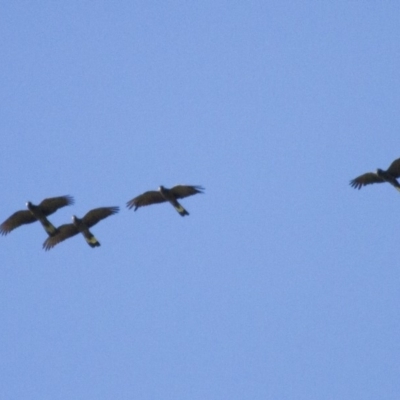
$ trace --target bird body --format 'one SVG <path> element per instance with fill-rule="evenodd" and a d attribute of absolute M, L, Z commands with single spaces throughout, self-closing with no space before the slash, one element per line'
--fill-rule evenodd
<path fill-rule="evenodd" d="M 69 196 L 59 196 L 61 197 L 45 198 L 39 205 L 35 205 L 30 202 L 26 203 L 28 210 L 24 210 L 18 211 L 13 214 L 0 225 L 0 234 L 6 235 L 21 225 L 28 224 L 38 221 L 41 223 L 49 236 L 55 235 L 57 233 L 57 229 L 50 222 L 46 217 L 57 211 L 58 209 L 68 205 L 72 205 L 74 201 L 73 197 Z"/>
<path fill-rule="evenodd" d="M 28 209 L 31 213 L 42 225 L 49 236 L 52 236 L 56 234 L 57 230 L 55 227 L 46 217 L 40 206 L 33 205 L 30 201 L 26 203 Z"/>
<path fill-rule="evenodd" d="M 189 215 L 189 214 L 179 202 L 177 201 L 173 191 L 162 186 L 160 186 L 159 189 L 160 194 L 163 196 L 164 200 L 169 202 L 176 210 L 181 216 Z"/>
<path fill-rule="evenodd" d="M 130 209 L 134 207 L 134 212 L 140 207 L 163 202 L 169 202 L 181 216 L 189 215 L 189 212 L 176 200 L 178 199 L 187 197 L 195 194 L 202 193 L 204 189 L 200 186 L 196 185 L 177 185 L 169 189 L 168 189 L 163 186 L 159 187 L 158 191 L 148 191 L 138 196 L 127 202 L 127 207 Z"/>
<path fill-rule="evenodd" d="M 396 178 L 400 177 L 400 176 L 398 176 L 392 172 L 387 172 L 390 170 L 389 169 L 386 171 L 378 168 L 376 172 L 377 176 L 382 179 L 382 180 L 391 184 L 398 190 L 400 190 L 400 185 Z"/>
<path fill-rule="evenodd" d="M 400 158 L 393 161 L 387 170 L 377 169 L 376 172 L 369 172 L 359 176 L 356 178 L 350 181 L 350 185 L 356 189 L 360 189 L 364 186 L 375 183 L 379 183 L 388 182 L 398 190 L 400 191 L 400 185 L 397 179 L 400 178 Z"/>
<path fill-rule="evenodd" d="M 101 208 L 92 209 L 81 219 L 75 216 L 72 216 L 72 223 L 62 225 L 57 228 L 57 233 L 53 236 L 47 238 L 43 245 L 43 247 L 46 251 L 49 250 L 61 242 L 80 233 L 83 235 L 87 243 L 92 248 L 100 246 L 100 243 L 90 231 L 89 229 L 103 219 L 115 214 L 119 211 L 119 207 L 99 207 Z"/>
<path fill-rule="evenodd" d="M 84 237 L 88 244 L 92 247 L 96 247 L 100 246 L 100 243 L 90 231 L 87 225 L 84 221 L 84 220 L 79 218 L 75 216 L 72 217 L 73 223 L 73 224 L 76 228 Z"/>

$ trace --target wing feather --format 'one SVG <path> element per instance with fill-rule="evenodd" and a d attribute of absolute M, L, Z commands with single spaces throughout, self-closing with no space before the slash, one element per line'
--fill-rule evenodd
<path fill-rule="evenodd" d="M 385 181 L 375 173 L 370 172 L 362 175 L 350 181 L 350 185 L 355 188 L 357 189 L 361 189 L 361 187 L 371 184 L 376 183 L 381 183 Z"/>
<path fill-rule="evenodd" d="M 44 215 L 46 216 L 50 215 L 62 207 L 74 204 L 74 200 L 73 197 L 66 195 L 67 196 L 63 196 L 48 198 L 44 199 L 39 205 L 40 208 Z"/>
<path fill-rule="evenodd" d="M 136 212 L 136 209 L 143 206 L 147 206 L 152 204 L 161 203 L 166 201 L 159 191 L 148 191 L 138 196 L 127 202 L 127 207 L 130 209 L 134 207 Z"/>
<path fill-rule="evenodd" d="M 46 251 L 49 250 L 61 242 L 69 238 L 74 236 L 79 233 L 78 229 L 72 224 L 64 224 L 57 228 L 58 232 L 56 235 L 47 238 L 43 244 L 43 247 Z"/>
<path fill-rule="evenodd" d="M 400 178 L 400 158 L 395 160 L 394 160 L 389 167 L 387 171 L 388 172 L 393 176 L 396 178 Z"/>
<path fill-rule="evenodd" d="M 101 207 L 99 208 L 93 209 L 88 212 L 83 218 L 83 221 L 89 228 L 96 224 L 101 220 L 106 218 L 119 212 L 119 207 Z"/>
<path fill-rule="evenodd" d="M 176 198 L 183 198 L 200 193 L 203 193 L 204 188 L 198 185 L 177 185 L 170 189 L 170 191 L 174 196 Z"/>
<path fill-rule="evenodd" d="M 37 220 L 29 210 L 20 210 L 22 211 L 18 211 L 13 214 L 0 225 L 0 234 L 2 235 L 6 235 L 16 228 L 24 224 L 27 224 L 35 222 Z"/>

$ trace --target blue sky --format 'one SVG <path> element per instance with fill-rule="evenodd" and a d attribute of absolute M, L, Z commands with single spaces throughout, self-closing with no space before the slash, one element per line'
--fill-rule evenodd
<path fill-rule="evenodd" d="M 400 31 L 398 2 L 306 1 L 204 1 L 200 2 L 160 1 L 7 2 L 0 6 L 0 62 L 1 222 L 31 201 L 67 194 L 75 196 L 75 205 L 61 209 L 49 219 L 57 226 L 98 206 L 121 206 L 120 213 L 99 223 L 92 230 L 103 246 L 92 250 L 81 237 L 74 237 L 46 253 L 40 248 L 47 235 L 38 223 L 19 228 L 0 240 L 0 397 L 6 399 L 261 399 L 397 399 L 399 391 L 400 279 L 399 246 L 400 196 L 390 185 L 375 185 L 356 191 L 348 185 L 349 180 L 367 171 L 388 167 L 400 154 Z M 204 185 L 206 193 L 181 200 L 191 216 L 182 219 L 168 203 L 131 211 L 124 204 L 144 191 L 178 183 Z"/>

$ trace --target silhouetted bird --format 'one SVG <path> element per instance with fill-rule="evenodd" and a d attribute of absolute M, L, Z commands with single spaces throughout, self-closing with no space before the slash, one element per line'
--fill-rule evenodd
<path fill-rule="evenodd" d="M 81 219 L 75 216 L 72 216 L 73 224 L 65 224 L 58 227 L 57 232 L 54 236 L 47 238 L 43 245 L 43 247 L 46 251 L 49 250 L 61 242 L 82 232 L 82 234 L 87 242 L 92 248 L 100 246 L 99 242 L 90 231 L 89 229 L 103 219 L 115 214 L 119 211 L 119 207 L 102 207 L 100 208 L 92 209 Z"/>
<path fill-rule="evenodd" d="M 359 189 L 363 186 L 375 183 L 380 183 L 387 182 L 394 186 L 398 190 L 400 191 L 400 185 L 397 180 L 400 176 L 400 159 L 395 159 L 397 160 L 393 161 L 387 170 L 377 169 L 377 172 L 369 172 L 362 175 L 350 181 L 350 185 L 355 188 Z"/>
<path fill-rule="evenodd" d="M 74 203 L 74 199 L 70 196 L 59 196 L 61 197 L 45 198 L 39 205 L 35 205 L 30 202 L 26 203 L 28 210 L 24 210 L 18 211 L 13 214 L 0 225 L 0 234 L 6 235 L 16 228 L 22 225 L 32 223 L 38 220 L 42 225 L 50 237 L 51 236 L 57 234 L 57 229 L 50 223 L 46 217 L 52 214 L 60 208 Z"/>
<path fill-rule="evenodd" d="M 181 216 L 190 215 L 176 199 L 184 198 L 198 193 L 203 193 L 204 188 L 200 186 L 181 185 L 177 185 L 170 189 L 160 186 L 158 191 L 148 191 L 142 194 L 127 202 L 127 207 L 130 209 L 135 207 L 135 211 L 140 207 L 158 203 L 167 202 L 171 203 L 172 205 Z"/>

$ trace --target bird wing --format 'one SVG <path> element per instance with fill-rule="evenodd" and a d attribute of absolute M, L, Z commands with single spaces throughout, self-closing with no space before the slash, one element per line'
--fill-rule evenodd
<path fill-rule="evenodd" d="M 58 232 L 56 235 L 47 238 L 43 244 L 43 247 L 46 251 L 49 250 L 55 246 L 59 243 L 79 233 L 78 229 L 72 224 L 64 224 L 57 228 Z"/>
<path fill-rule="evenodd" d="M 193 185 L 177 185 L 170 189 L 170 191 L 176 199 L 177 198 L 184 198 L 195 194 L 202 193 L 203 193 L 204 188 L 200 186 L 196 185 L 192 186 Z"/>
<path fill-rule="evenodd" d="M 135 210 L 140 207 L 158 203 L 161 203 L 166 201 L 159 191 L 148 191 L 144 193 L 127 202 L 127 207 L 130 209 L 135 206 Z"/>
<path fill-rule="evenodd" d="M 400 159 L 397 159 L 392 162 L 387 171 L 388 172 L 393 176 L 396 178 L 399 178 L 400 176 Z"/>
<path fill-rule="evenodd" d="M 43 214 L 47 216 L 53 213 L 59 209 L 65 206 L 70 205 L 74 203 L 74 201 L 73 197 L 69 196 L 59 196 L 61 197 L 56 197 L 48 198 L 44 199 L 39 205 L 40 209 L 42 210 Z"/>
<path fill-rule="evenodd" d="M 101 220 L 106 218 L 112 215 L 117 213 L 119 211 L 119 207 L 101 207 L 99 208 L 93 209 L 88 212 L 83 218 L 83 221 L 89 228 L 96 224 Z"/>
<path fill-rule="evenodd" d="M 6 235 L 16 228 L 24 224 L 28 224 L 36 221 L 37 220 L 29 210 L 20 210 L 22 211 L 18 211 L 13 214 L 6 220 L 0 225 L 0 234 L 2 235 Z"/>
<path fill-rule="evenodd" d="M 361 189 L 361 187 L 370 184 L 377 183 L 381 183 L 385 181 L 375 173 L 370 172 L 362 175 L 350 181 L 350 185 L 355 188 L 357 189 Z"/>

